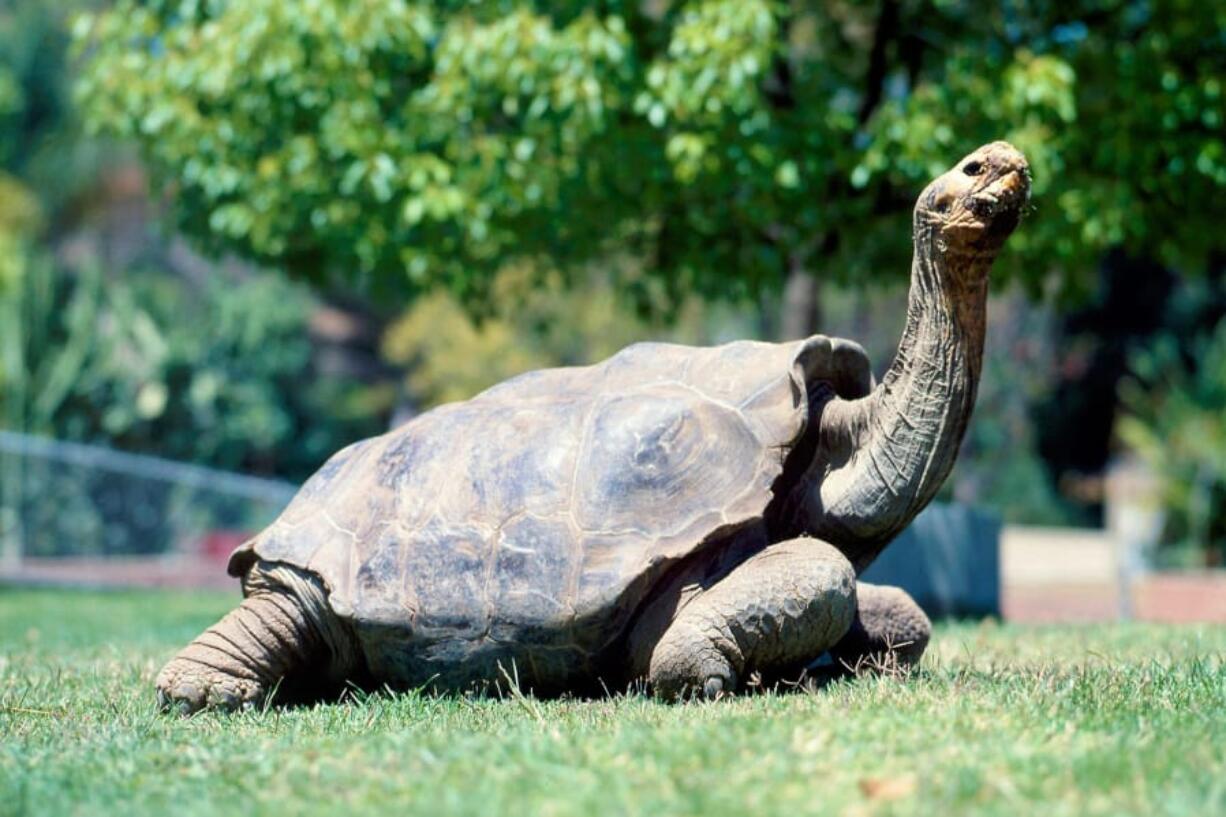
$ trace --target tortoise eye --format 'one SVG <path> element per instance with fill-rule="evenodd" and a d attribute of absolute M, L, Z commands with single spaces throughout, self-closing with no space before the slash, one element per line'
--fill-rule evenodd
<path fill-rule="evenodd" d="M 983 166 L 981 162 L 977 161 L 972 161 L 963 166 L 963 172 L 969 176 L 977 176 L 982 172 Z"/>

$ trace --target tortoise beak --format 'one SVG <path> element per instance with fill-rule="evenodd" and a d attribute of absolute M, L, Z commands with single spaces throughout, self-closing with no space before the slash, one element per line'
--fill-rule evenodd
<path fill-rule="evenodd" d="M 965 206 L 987 229 L 988 235 L 995 239 L 1003 238 L 1015 229 L 1030 198 L 1031 180 L 1029 166 L 1023 154 L 1007 142 L 995 142 L 976 151 L 983 165 L 978 184 L 974 185 L 967 196 Z"/>

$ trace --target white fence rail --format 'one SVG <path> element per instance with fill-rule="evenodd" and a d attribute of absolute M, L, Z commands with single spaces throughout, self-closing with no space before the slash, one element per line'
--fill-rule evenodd
<path fill-rule="evenodd" d="M 0 430 L 0 563 L 12 568 L 25 557 L 155 555 L 191 548 L 214 531 L 256 531 L 274 518 L 297 490 L 293 484 L 241 475 L 152 457 Z"/>

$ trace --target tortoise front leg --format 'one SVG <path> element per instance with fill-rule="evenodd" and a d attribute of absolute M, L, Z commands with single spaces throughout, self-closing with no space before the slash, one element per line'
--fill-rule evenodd
<path fill-rule="evenodd" d="M 312 672 L 332 678 L 347 669 L 350 640 L 337 631 L 341 626 L 327 606 L 324 592 L 316 578 L 294 568 L 261 562 L 252 567 L 244 579 L 244 601 L 175 656 L 159 673 L 156 684 L 159 707 L 189 714 L 206 707 L 229 710 L 253 706 L 265 698 L 283 679 L 309 682 Z"/>
<path fill-rule="evenodd" d="M 931 634 L 931 623 L 925 613 L 908 593 L 899 587 L 878 585 L 861 582 L 857 586 L 857 607 L 855 619 L 849 631 L 830 651 L 833 658 L 847 670 L 901 668 L 912 666 L 918 663 L 929 641 Z"/>
<path fill-rule="evenodd" d="M 792 668 L 802 667 L 840 641 L 851 627 L 856 612 L 856 582 L 853 567 L 837 549 L 819 540 L 801 538 L 770 545 L 745 561 L 719 581 L 689 598 L 679 609 L 651 651 L 647 678 L 655 694 L 666 698 L 698 693 L 711 697 L 731 691 L 754 673 L 775 677 Z"/>

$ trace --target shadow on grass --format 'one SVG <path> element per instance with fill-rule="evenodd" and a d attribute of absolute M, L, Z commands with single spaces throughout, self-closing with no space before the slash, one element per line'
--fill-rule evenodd
<path fill-rule="evenodd" d="M 522 688 L 514 672 L 502 670 L 502 679 L 473 685 L 465 690 L 448 689 L 431 683 L 415 687 L 402 687 L 376 682 L 370 677 L 348 679 L 340 683 L 305 677 L 283 680 L 262 704 L 263 710 L 297 711 L 323 705 L 365 704 L 375 700 L 403 695 L 416 695 L 438 700 L 499 701 L 516 701 L 538 716 L 533 703 L 547 701 L 598 702 L 631 698 L 652 699 L 664 704 L 678 704 L 705 699 L 700 690 L 668 699 L 654 697 L 647 683 L 643 680 L 612 686 L 599 681 L 585 687 L 539 693 L 530 688 Z M 922 675 L 923 669 L 900 664 L 892 654 L 867 656 L 852 667 L 827 659 L 796 672 L 764 677 L 755 673 L 734 694 L 720 693 L 712 700 L 763 695 L 794 695 L 819 694 L 834 684 L 859 682 L 870 678 L 891 677 L 899 680 Z"/>

